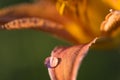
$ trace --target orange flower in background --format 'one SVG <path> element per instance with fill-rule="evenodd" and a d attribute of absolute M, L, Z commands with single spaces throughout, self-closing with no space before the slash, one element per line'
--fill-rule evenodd
<path fill-rule="evenodd" d="M 7 23 L 11 22 L 11 24 L 9 24 L 10 29 L 14 29 L 14 26 L 18 25 L 19 28 L 25 28 L 24 27 L 28 28 L 37 26 L 33 24 L 28 26 L 29 22 L 30 24 L 29 19 L 35 17 L 33 18 L 38 18 L 42 20 L 40 22 L 40 20 L 38 21 L 40 25 L 37 25 L 38 26 L 37 29 L 52 33 L 52 34 L 65 39 L 70 42 L 79 44 L 80 43 L 85 43 L 90 41 L 96 37 L 103 35 L 103 34 L 100 30 L 100 26 L 106 15 L 107 14 L 108 14 L 110 9 L 118 9 L 119 6 L 113 6 L 113 5 L 118 2 L 114 1 L 112 3 L 112 0 L 110 1 L 104 0 L 95 1 L 97 0 L 73 0 L 75 1 L 69 0 L 44 0 L 38 0 L 37 4 L 36 2 L 32 4 L 23 4 L 10 7 L 6 8 L 0 10 L 0 24 L 3 25 Z M 118 44 L 118 38 L 119 40 L 118 34 L 119 31 L 115 31 L 118 32 L 113 36 L 110 35 L 108 36 L 110 39 L 104 37 L 102 41 L 106 41 L 102 43 L 101 42 L 100 40 L 100 45 L 114 45 Z M 19 24 L 21 18 L 27 18 L 27 24 L 23 25 L 23 27 Z M 113 3 L 112 6 L 107 5 L 108 2 L 108 4 Z M 38 27 L 40 26 L 47 26 L 46 28 L 44 27 Z M 13 25 L 16 21 L 16 25 L 13 26 L 12 23 Z M 17 24 L 17 20 L 15 19 L 19 19 Z M 24 25 L 28 25 L 27 27 Z M 108 40 L 112 40 L 112 44 L 111 41 Z M 115 38 L 110 38 L 113 37 Z M 12 22 L 13 20 L 13 24 Z M 45 21 L 45 25 L 44 24 Z M 24 23 L 24 20 L 23 21 Z M 21 23 L 22 25 L 22 22 Z"/>

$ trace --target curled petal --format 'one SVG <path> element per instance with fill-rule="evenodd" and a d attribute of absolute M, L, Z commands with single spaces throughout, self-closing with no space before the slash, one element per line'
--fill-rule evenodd
<path fill-rule="evenodd" d="M 47 66 L 51 80 L 76 80 L 77 72 L 80 65 L 88 50 L 92 43 L 96 43 L 95 42 L 97 38 L 94 39 L 94 40 L 89 43 L 85 44 L 77 45 L 79 46 L 64 47 L 58 47 L 53 50 L 50 57 L 46 58 L 45 63 L 46 67 Z"/>
<path fill-rule="evenodd" d="M 116 10 L 115 11 L 111 10 L 113 11 L 110 10 L 110 13 L 106 16 L 105 21 L 102 22 L 100 29 L 103 33 L 104 34 L 111 35 L 114 31 L 115 33 L 116 29 L 118 29 L 120 25 L 120 11 Z"/>

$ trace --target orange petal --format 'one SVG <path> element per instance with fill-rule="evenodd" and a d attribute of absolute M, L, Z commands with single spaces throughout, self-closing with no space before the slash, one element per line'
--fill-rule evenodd
<path fill-rule="evenodd" d="M 77 73 L 78 69 L 81 64 L 82 61 L 86 54 L 89 49 L 89 48 L 93 42 L 94 44 L 97 38 L 94 39 L 94 40 L 89 43 L 85 44 L 77 45 L 79 46 L 64 47 L 58 47 L 53 50 L 50 57 L 46 58 L 45 63 L 46 67 L 47 66 L 51 80 L 76 80 Z"/>

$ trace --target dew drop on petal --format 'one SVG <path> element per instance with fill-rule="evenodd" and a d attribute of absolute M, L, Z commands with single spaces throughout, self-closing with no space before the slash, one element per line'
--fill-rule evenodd
<path fill-rule="evenodd" d="M 50 67 L 56 67 L 57 66 L 59 62 L 58 58 L 54 57 L 50 57 Z"/>

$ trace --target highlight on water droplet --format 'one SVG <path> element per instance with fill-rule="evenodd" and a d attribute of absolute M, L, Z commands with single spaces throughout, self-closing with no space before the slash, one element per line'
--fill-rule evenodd
<path fill-rule="evenodd" d="M 58 58 L 54 57 L 50 57 L 50 66 L 52 67 L 56 67 L 58 64 Z"/>
<path fill-rule="evenodd" d="M 53 68 L 57 67 L 57 66 L 59 63 L 59 58 L 51 56 L 51 57 L 46 58 L 45 63 L 45 65 L 49 68 Z"/>

